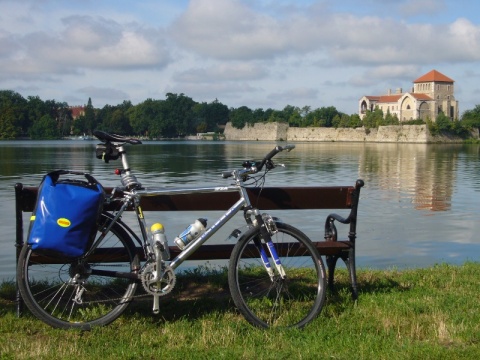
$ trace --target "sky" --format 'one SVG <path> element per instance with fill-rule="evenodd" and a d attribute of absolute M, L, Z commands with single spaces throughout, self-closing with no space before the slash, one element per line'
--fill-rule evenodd
<path fill-rule="evenodd" d="M 120 104 L 127 99 L 135 105 L 149 99 L 165 99 L 167 93 L 184 94 L 197 102 L 211 102 L 216 99 L 229 107 L 270 108 L 280 110 L 287 105 L 316 108 L 334 106 L 339 111 L 349 114 L 358 113 L 358 100 L 365 95 L 382 95 L 399 88 L 410 92 L 414 80 L 434 69 L 453 79 L 455 83 L 455 97 L 459 102 L 460 114 L 480 104 L 480 1 L 476 0 L 158 0 L 0 0 L 0 90 L 13 90 L 25 97 L 38 96 L 43 100 L 53 100 L 71 105 L 85 105 L 90 97 L 95 108 Z"/>

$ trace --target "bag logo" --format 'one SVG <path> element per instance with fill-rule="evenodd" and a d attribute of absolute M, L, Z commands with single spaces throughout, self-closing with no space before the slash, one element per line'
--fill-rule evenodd
<path fill-rule="evenodd" d="M 60 218 L 57 220 L 57 224 L 60 226 L 65 228 L 70 226 L 71 224 L 70 220 L 69 220 L 65 218 Z"/>

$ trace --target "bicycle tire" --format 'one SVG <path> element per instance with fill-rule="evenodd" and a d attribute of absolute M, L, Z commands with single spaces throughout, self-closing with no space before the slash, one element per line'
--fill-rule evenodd
<path fill-rule="evenodd" d="M 232 298 L 238 309 L 248 322 L 257 327 L 263 328 L 276 327 L 296 327 L 301 328 L 318 316 L 324 306 L 326 288 L 325 269 L 322 259 L 311 241 L 304 233 L 290 225 L 276 221 L 278 232 L 272 235 L 272 239 L 286 274 L 286 277 L 283 281 L 276 270 L 273 282 L 263 264 L 257 249 L 253 244 L 254 239 L 258 239 L 260 235 L 260 229 L 256 227 L 249 229 L 240 239 L 233 249 L 230 259 L 228 276 L 229 286 Z"/>
<path fill-rule="evenodd" d="M 136 290 L 137 280 L 116 277 L 114 273 L 120 271 L 133 273 L 139 270 L 139 259 L 132 239 L 119 224 L 114 224 L 94 253 L 85 260 L 79 258 L 66 260 L 60 257 L 43 256 L 34 252 L 29 245 L 25 244 L 20 252 L 17 268 L 17 281 L 19 290 L 23 300 L 34 316 L 49 325 L 56 328 L 89 330 L 93 327 L 107 325 L 119 317 L 129 305 Z M 95 273 L 96 269 L 111 271 L 110 276 L 103 276 Z M 111 220 L 107 215 L 103 214 L 99 223 L 104 225 Z M 75 301 L 75 295 L 80 292 L 81 296 Z M 98 226 L 97 237 L 101 230 L 102 226 Z"/>

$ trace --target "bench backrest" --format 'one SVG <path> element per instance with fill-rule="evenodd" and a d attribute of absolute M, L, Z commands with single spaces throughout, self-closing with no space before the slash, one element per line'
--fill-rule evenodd
<path fill-rule="evenodd" d="M 351 242 L 355 242 L 357 212 L 360 190 L 365 183 L 361 180 L 357 180 L 355 186 L 309 187 L 294 187 L 258 188 L 248 188 L 251 203 L 262 210 L 293 209 L 350 209 L 348 216 L 349 232 L 348 236 Z M 198 211 L 226 210 L 238 200 L 238 193 L 215 192 L 211 193 L 163 195 L 144 197 L 140 200 L 143 211 Z M 25 187 L 19 182 L 15 187 L 16 209 L 16 235 L 17 257 L 23 242 L 23 212 L 33 212 L 38 192 L 38 187 Z M 208 249 L 206 258 L 214 258 L 227 255 L 231 252 L 230 248 L 226 250 L 222 248 L 223 253 L 212 253 L 212 249 Z M 106 188 L 107 193 L 111 193 L 112 189 Z M 203 259 L 201 252 L 198 259 Z M 171 251 L 177 250 L 174 246 Z"/>
<path fill-rule="evenodd" d="M 248 188 L 248 192 L 253 205 L 263 210 L 292 209 L 350 209 L 358 204 L 359 191 L 364 182 L 358 179 L 355 186 L 307 187 L 282 187 L 254 188 Z M 238 200 L 238 193 L 215 192 L 213 193 L 185 194 L 150 196 L 141 198 L 141 206 L 144 211 L 183 211 L 202 210 L 206 211 L 217 210 L 226 210 Z M 16 212 L 29 212 L 33 211 L 38 191 L 38 187 L 24 187 L 21 183 L 15 185 Z M 111 192 L 111 188 L 105 188 L 107 193 Z"/>

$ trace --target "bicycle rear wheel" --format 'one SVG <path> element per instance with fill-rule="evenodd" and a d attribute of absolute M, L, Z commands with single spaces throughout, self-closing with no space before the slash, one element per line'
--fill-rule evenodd
<path fill-rule="evenodd" d="M 318 252 L 308 237 L 299 230 L 287 224 L 277 222 L 278 233 L 272 235 L 272 239 L 286 274 L 286 278 L 282 279 L 272 264 L 275 274 L 273 280 L 267 273 L 254 242 L 260 240 L 260 231 L 258 227 L 252 228 L 246 232 L 235 246 L 230 258 L 228 278 L 231 295 L 235 304 L 247 321 L 260 328 L 277 327 L 302 327 L 315 318 L 320 312 L 325 301 L 325 271 L 323 262 Z M 268 253 L 267 246 L 263 245 Z"/>
<path fill-rule="evenodd" d="M 73 328 L 88 330 L 95 326 L 102 326 L 110 323 L 120 316 L 129 304 L 136 289 L 135 273 L 139 268 L 139 260 L 136 254 L 134 243 L 124 229 L 118 224 L 114 224 L 100 245 L 90 257 L 86 258 L 66 259 L 54 256 L 48 256 L 34 252 L 28 244 L 24 245 L 20 254 L 17 267 L 17 282 L 22 297 L 29 310 L 39 319 L 53 327 L 66 329 Z M 104 214 L 100 223 L 105 223 L 112 221 Z M 98 235 L 103 227 L 99 226 Z M 121 273 L 127 275 L 122 278 Z"/>

